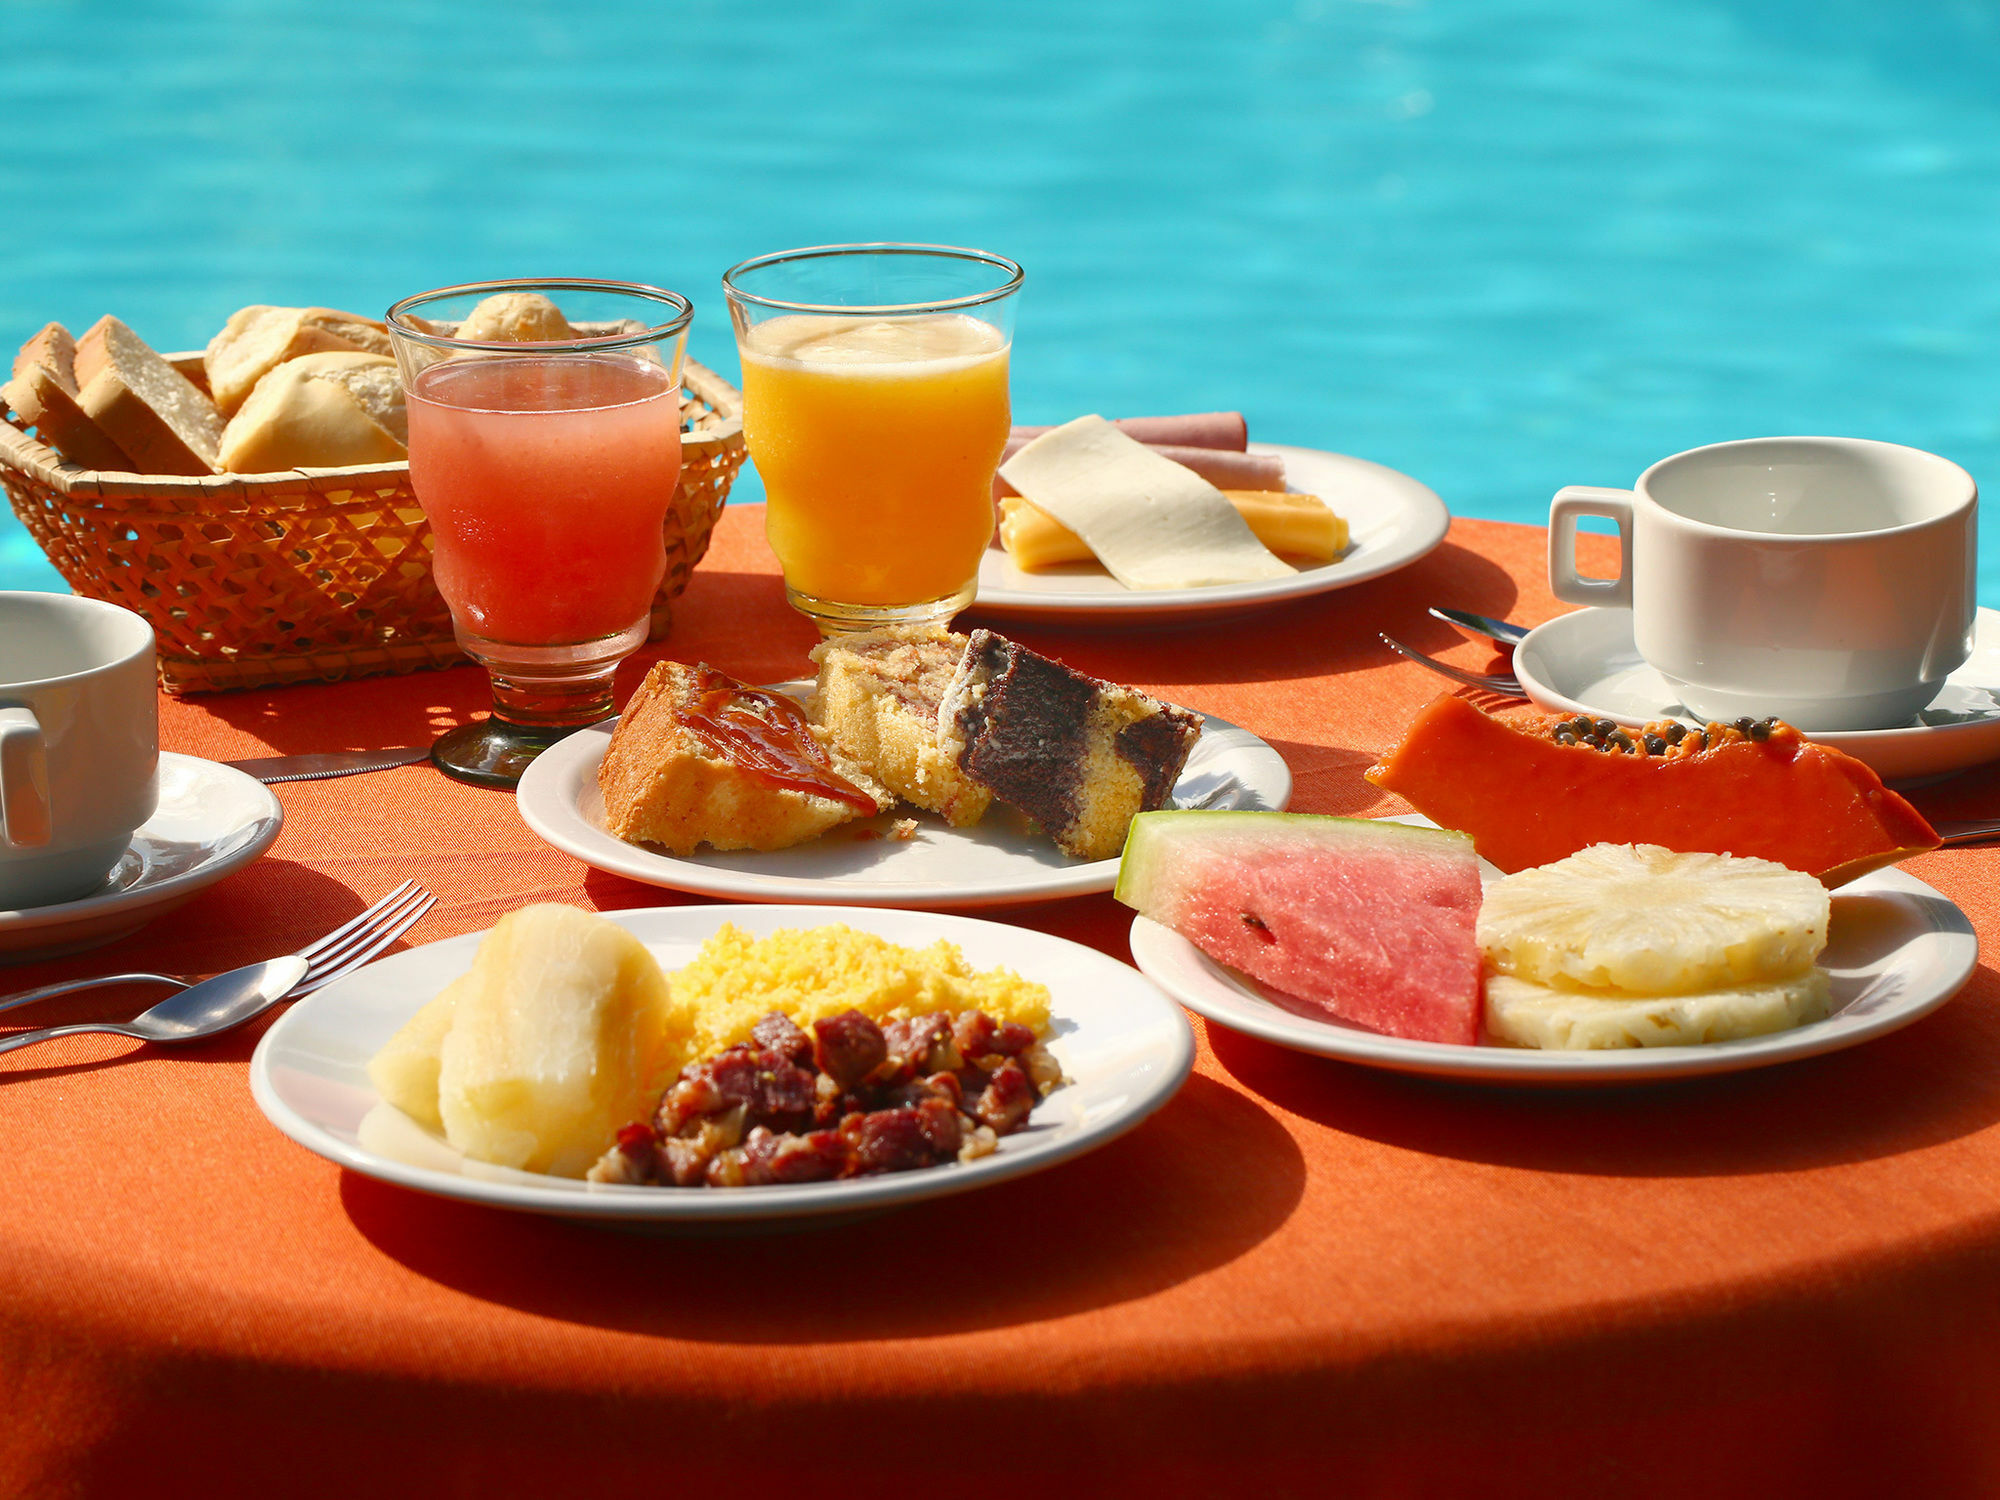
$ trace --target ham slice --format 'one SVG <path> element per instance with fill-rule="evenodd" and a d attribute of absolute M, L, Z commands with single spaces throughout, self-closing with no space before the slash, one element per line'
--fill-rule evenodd
<path fill-rule="evenodd" d="M 1241 412 L 1210 412 L 1178 415 L 1116 419 L 1114 425 L 1136 440 L 1147 444 L 1243 452 L 1247 445 L 1247 424 Z M 1008 456 L 1021 444 L 1050 430 L 1049 426 L 1016 426 L 1011 429 L 1012 440 Z"/>
<path fill-rule="evenodd" d="M 1145 443 L 1146 447 L 1158 456 L 1177 462 L 1199 475 L 1217 489 L 1239 491 L 1282 491 L 1285 487 L 1283 462 L 1279 456 L 1205 448 Z M 1008 461 L 1033 438 L 1011 436 L 1003 450 L 1002 463 Z M 996 499 L 1019 493 L 1004 479 L 996 476 L 994 490 Z"/>

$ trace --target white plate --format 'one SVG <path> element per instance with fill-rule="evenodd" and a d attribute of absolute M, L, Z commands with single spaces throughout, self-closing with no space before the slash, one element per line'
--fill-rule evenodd
<path fill-rule="evenodd" d="M 1539 706 L 1555 712 L 1592 714 L 1629 727 L 1660 718 L 1695 718 L 1661 676 L 1643 661 L 1634 645 L 1629 610 L 1589 608 L 1543 623 L 1514 648 L 1514 669 L 1527 696 Z M 1896 729 L 1813 733 L 1809 737 L 1862 760 L 1887 781 L 1904 782 L 1947 775 L 2000 757 L 2000 612 L 1983 608 L 1977 610 L 1973 652 L 1911 726 Z"/>
<path fill-rule="evenodd" d="M 121 938 L 260 856 L 278 836 L 284 815 L 276 798 L 262 783 L 235 769 L 196 757 L 164 752 L 158 758 L 158 809 L 134 834 L 129 847 L 99 893 L 70 902 L 17 910 L 0 910 L 0 963 L 20 962 L 84 950 Z"/>
<path fill-rule="evenodd" d="M 976 600 L 969 608 L 974 614 L 1008 618 L 1092 619 L 1112 623 L 1245 610 L 1343 588 L 1403 568 L 1433 550 L 1444 538 L 1451 519 L 1442 500 L 1426 486 L 1390 468 L 1357 458 L 1305 448 L 1253 443 L 1249 451 L 1281 455 L 1289 490 L 1317 495 L 1350 524 L 1350 543 L 1343 555 L 1331 562 L 1303 567 L 1291 578 L 1183 589 L 1131 591 L 1116 582 L 1101 566 L 1091 562 L 1031 574 L 1015 567 L 1001 548 L 990 548 L 982 563 Z"/>
<path fill-rule="evenodd" d="M 889 827 L 904 810 L 842 826 L 819 839 L 779 851 L 702 851 L 686 858 L 624 842 L 606 831 L 597 775 L 613 726 L 610 722 L 571 735 L 537 757 L 517 786 L 517 807 L 528 826 L 545 841 L 598 869 L 658 886 L 729 899 L 906 907 L 972 907 L 1030 902 L 1108 891 L 1116 882 L 1117 858 L 1078 864 L 1005 808 L 995 807 L 980 824 L 957 830 L 931 814 L 918 814 L 916 835 L 905 841 L 888 836 Z M 1256 735 L 1210 715 L 1175 788 L 1176 802 L 1227 808 L 1282 810 L 1289 801 L 1293 778 L 1280 755 Z"/>
<path fill-rule="evenodd" d="M 252 1093 L 268 1118 L 291 1139 L 345 1168 L 412 1189 L 502 1208 L 574 1217 L 686 1226 L 862 1212 L 965 1191 L 1043 1169 L 1101 1146 L 1135 1126 L 1172 1097 L 1192 1069 L 1193 1040 L 1185 1015 L 1135 970 L 1093 949 L 1039 932 L 966 917 L 882 910 L 753 906 L 640 909 L 606 914 L 639 937 L 669 971 L 685 964 L 725 920 L 757 934 L 838 921 L 912 947 L 949 939 L 977 969 L 1005 966 L 1050 988 L 1053 1028 L 1050 1048 L 1069 1081 L 1037 1105 L 1025 1129 L 1002 1139 L 997 1153 L 973 1162 L 847 1181 L 734 1189 L 682 1189 L 592 1184 L 470 1162 L 378 1098 L 365 1073 L 366 1061 L 422 1004 L 469 967 L 483 933 L 446 939 L 375 962 L 298 1003 L 263 1037 L 251 1061 Z"/>
<path fill-rule="evenodd" d="M 1470 1082 L 1544 1086 L 1611 1085 L 1729 1073 L 1839 1050 L 1908 1025 L 1950 999 L 1966 983 L 1977 961 L 1978 938 L 1963 912 L 1932 887 L 1892 868 L 1862 877 L 1834 891 L 1829 945 L 1820 959 L 1832 981 L 1831 1014 L 1823 1020 L 1772 1035 L 1706 1045 L 1581 1051 L 1547 1051 L 1494 1045 L 1470 1046 L 1399 1039 L 1286 1008 L 1260 983 L 1209 958 L 1185 938 L 1142 916 L 1133 923 L 1130 946 L 1137 966 L 1175 998 L 1213 1023 L 1304 1052 L 1404 1072 Z"/>

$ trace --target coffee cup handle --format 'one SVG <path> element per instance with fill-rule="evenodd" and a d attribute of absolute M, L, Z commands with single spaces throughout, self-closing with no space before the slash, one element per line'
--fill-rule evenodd
<path fill-rule="evenodd" d="M 1557 599 L 1571 603 L 1611 608 L 1631 608 L 1633 491 L 1570 485 L 1558 491 L 1552 502 L 1549 521 L 1548 572 L 1550 587 Z M 1577 520 L 1581 515 L 1613 520 L 1619 531 L 1621 558 L 1619 576 L 1607 580 L 1580 575 L 1576 567 Z"/>
<path fill-rule="evenodd" d="M 29 848 L 47 845 L 52 833 L 45 743 L 41 727 L 32 710 L 19 706 L 0 708 L 0 847 Z"/>

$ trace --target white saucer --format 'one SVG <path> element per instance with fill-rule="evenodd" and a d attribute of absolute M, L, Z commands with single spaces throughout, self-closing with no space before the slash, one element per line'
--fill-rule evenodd
<path fill-rule="evenodd" d="M 278 836 L 284 815 L 276 798 L 262 783 L 235 769 L 200 758 L 163 752 L 158 765 L 158 804 L 155 814 L 134 833 L 130 846 L 100 892 L 72 902 L 0 912 L 0 964 L 52 957 L 98 946 L 124 936 L 260 856 Z"/>
<path fill-rule="evenodd" d="M 1908 1025 L 1946 1002 L 1962 988 L 1978 961 L 1978 938 L 1965 914 L 1934 888 L 1898 870 L 1884 869 L 1856 879 L 1834 892 L 1829 944 L 1820 960 L 1832 983 L 1831 1012 L 1825 1019 L 1775 1034 L 1707 1045 L 1550 1052 L 1499 1045 L 1470 1046 L 1395 1038 L 1284 1005 L 1254 979 L 1213 961 L 1190 941 L 1140 915 L 1130 934 L 1134 963 L 1173 997 L 1217 1025 L 1308 1053 L 1396 1071 L 1468 1082 L 1532 1086 L 1602 1086 L 1694 1077 L 1739 1071 L 1840 1050 Z"/>
<path fill-rule="evenodd" d="M 1431 489 L 1393 469 L 1357 458 L 1305 448 L 1252 443 L 1249 451 L 1282 456 L 1288 489 L 1320 496 L 1350 525 L 1350 541 L 1345 553 L 1331 562 L 1303 567 L 1294 576 L 1257 582 L 1170 590 L 1129 591 L 1094 562 L 1029 573 L 1016 568 L 1003 550 L 991 547 L 982 562 L 972 614 L 999 618 L 1141 623 L 1220 612 L 1237 612 L 1347 587 L 1405 567 L 1432 551 L 1444 537 L 1451 521 L 1443 501 Z"/>
<path fill-rule="evenodd" d="M 597 775 L 615 720 L 570 735 L 535 758 L 517 787 L 517 808 L 526 824 L 545 841 L 595 868 L 662 887 L 736 900 L 851 904 L 898 908 L 973 907 L 1031 902 L 1108 891 L 1116 884 L 1118 858 L 1078 864 L 1061 853 L 1047 838 L 998 806 L 972 828 L 952 828 L 933 815 L 918 814 L 916 835 L 905 841 L 889 836 L 890 826 L 908 809 L 842 826 L 822 838 L 776 852 L 704 850 L 685 858 L 620 840 L 606 831 Z M 1209 715 L 1173 793 L 1177 803 L 1281 811 L 1289 801 L 1293 779 L 1282 757 L 1256 735 Z"/>
<path fill-rule="evenodd" d="M 895 1174 L 800 1185 L 721 1189 L 609 1186 L 497 1167 L 469 1160 L 379 1098 L 365 1071 L 367 1061 L 411 1014 L 469 966 L 483 933 L 441 940 L 377 961 L 295 1004 L 263 1037 L 249 1067 L 254 1098 L 272 1123 L 304 1147 L 363 1175 L 432 1194 L 510 1209 L 672 1228 L 871 1211 L 976 1188 L 1041 1170 L 1106 1144 L 1167 1103 L 1191 1071 L 1194 1041 L 1186 1017 L 1138 972 L 1100 952 L 1038 931 L 959 916 L 850 908 L 692 906 L 630 910 L 605 914 L 638 936 L 669 971 L 684 965 L 725 920 L 757 934 L 838 921 L 915 948 L 949 939 L 976 968 L 1006 967 L 1049 988 L 1053 1026 L 1050 1048 L 1068 1080 L 1036 1106 L 1025 1129 L 1003 1138 L 996 1153 L 975 1161 Z"/>
<path fill-rule="evenodd" d="M 1526 695 L 1540 707 L 1557 712 L 1591 714 L 1630 727 L 1659 718 L 1695 718 L 1668 684 L 1639 655 L 1633 641 L 1629 610 L 1588 608 L 1549 621 L 1531 631 L 1514 649 L 1512 665 Z M 1977 611 L 1973 652 L 1913 724 L 1895 729 L 1811 733 L 1810 738 L 1861 759 L 1888 782 L 1938 778 L 2000 757 L 2000 613 L 1983 607 Z"/>

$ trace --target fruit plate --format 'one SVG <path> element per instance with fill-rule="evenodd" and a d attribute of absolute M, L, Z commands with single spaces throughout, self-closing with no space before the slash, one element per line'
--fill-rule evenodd
<path fill-rule="evenodd" d="M 1128 590 L 1094 562 L 1028 573 L 1015 567 L 1002 548 L 990 548 L 982 562 L 972 615 L 992 618 L 1091 621 L 1099 624 L 1158 623 L 1208 614 L 1241 612 L 1344 588 L 1397 570 L 1422 558 L 1443 540 L 1451 520 L 1442 499 L 1417 480 L 1379 464 L 1341 454 L 1297 447 L 1252 443 L 1250 451 L 1281 456 L 1289 489 L 1320 496 L 1350 525 L 1350 544 L 1340 557 L 1275 580 L 1166 590 Z"/>
<path fill-rule="evenodd" d="M 1172 996 L 1213 1023 L 1301 1051 L 1381 1068 L 1467 1082 L 1536 1086 L 1614 1085 L 1727 1073 L 1836 1051 L 1908 1025 L 1950 999 L 1967 981 L 1977 961 L 1978 940 L 1965 913 L 1932 887 L 1893 868 L 1862 877 L 1833 892 L 1829 943 L 1820 961 L 1832 980 L 1831 1013 L 1823 1020 L 1766 1036 L 1706 1045 L 1561 1052 L 1492 1045 L 1467 1046 L 1396 1038 L 1300 1011 L 1255 980 L 1215 962 L 1178 934 L 1140 915 L 1132 925 L 1131 948 L 1136 965 Z"/>
<path fill-rule="evenodd" d="M 533 762 L 517 788 L 517 808 L 527 825 L 545 841 L 597 869 L 654 885 L 734 900 L 833 903 L 897 907 L 974 907 L 1032 902 L 1109 891 L 1116 882 L 1118 859 L 1079 863 L 1063 855 L 1046 837 L 998 807 L 974 827 L 955 830 L 933 815 L 918 815 L 915 836 L 898 840 L 890 832 L 899 812 L 842 826 L 814 841 L 776 852 L 703 850 L 685 857 L 625 842 L 606 831 L 597 775 L 613 726 L 607 722 L 562 739 Z M 1204 728 L 1174 789 L 1175 806 L 1282 810 L 1289 800 L 1293 780 L 1281 756 L 1258 736 L 1214 716 L 1205 716 Z M 780 685 L 780 689 L 801 692 L 804 684 Z"/>
<path fill-rule="evenodd" d="M 1026 1127 L 1002 1140 L 995 1154 L 967 1163 L 845 1181 L 732 1189 L 684 1189 L 606 1185 L 529 1173 L 466 1160 L 446 1143 L 379 1099 L 365 1071 L 367 1061 L 419 1007 L 470 966 L 483 932 L 444 939 L 371 964 L 302 1000 L 266 1032 L 251 1061 L 252 1095 L 273 1124 L 305 1148 L 357 1173 L 418 1191 L 505 1209 L 672 1229 L 855 1214 L 966 1191 L 1039 1171 L 1107 1144 L 1168 1102 L 1191 1071 L 1194 1041 L 1186 1017 L 1137 971 L 1093 949 L 1041 932 L 962 916 L 847 907 L 700 906 L 628 910 L 605 915 L 640 938 L 669 972 L 687 962 L 725 920 L 756 934 L 837 921 L 911 947 L 949 939 L 978 969 L 1004 965 L 1050 988 L 1053 1025 L 1049 1047 L 1069 1080 L 1037 1105 Z"/>

